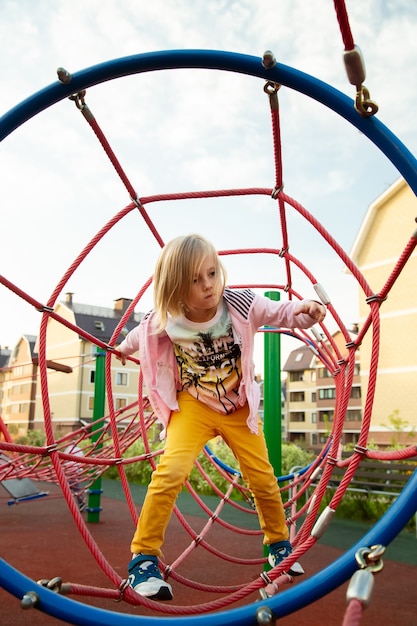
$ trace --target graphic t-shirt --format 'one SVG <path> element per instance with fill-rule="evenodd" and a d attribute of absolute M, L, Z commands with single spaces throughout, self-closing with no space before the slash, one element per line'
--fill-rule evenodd
<path fill-rule="evenodd" d="M 238 392 L 241 379 L 241 357 L 240 346 L 234 342 L 231 319 L 226 304 L 222 300 L 214 318 L 207 322 L 201 323 L 192 322 L 183 316 L 175 318 L 169 317 L 166 332 L 173 343 L 179 372 L 179 378 L 182 389 L 187 391 L 194 397 L 219 413 L 228 414 L 233 412 L 242 405 L 240 401 Z"/>

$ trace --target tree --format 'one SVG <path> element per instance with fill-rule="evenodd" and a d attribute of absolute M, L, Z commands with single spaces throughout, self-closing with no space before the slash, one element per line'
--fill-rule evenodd
<path fill-rule="evenodd" d="M 403 420 L 399 414 L 399 409 L 394 409 L 392 413 L 388 417 L 389 424 L 381 424 L 390 430 L 395 432 L 395 436 L 391 439 L 392 447 L 400 447 L 400 444 L 398 442 L 399 435 L 406 432 L 408 437 L 415 437 L 415 428 L 414 426 L 410 428 L 410 424 L 407 420 Z"/>

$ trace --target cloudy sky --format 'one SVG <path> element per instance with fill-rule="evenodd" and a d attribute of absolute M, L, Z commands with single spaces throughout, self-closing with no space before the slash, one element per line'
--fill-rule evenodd
<path fill-rule="evenodd" d="M 2 114 L 55 81 L 59 65 L 74 73 L 106 61 L 159 50 L 196 49 L 222 50 L 261 57 L 270 48 L 279 62 L 315 77 L 353 98 L 355 93 L 347 78 L 343 62 L 343 43 L 332 0 L 151 0 L 0 0 L 0 68 L 2 84 Z M 263 91 L 264 79 L 204 69 L 174 70 L 138 74 L 89 88 L 85 99 L 139 196 L 186 191 L 274 186 L 275 174 L 268 98 Z M 1 148 L 1 274 L 36 299 L 45 303 L 72 262 L 102 227 L 131 201 L 127 192 L 87 123 L 71 101 L 65 99 L 32 118 L 3 140 Z M 310 98 L 284 87 L 279 91 L 284 191 L 311 212 L 349 253 L 369 205 L 400 176 L 388 159 L 352 125 Z M 365 57 L 366 85 L 379 107 L 378 117 L 414 155 L 417 149 L 415 106 L 417 99 L 417 4 L 406 0 L 369 0 L 365 3 L 346 1 L 353 37 Z M 244 198 L 149 204 L 148 211 L 164 241 L 188 232 L 201 232 L 220 249 L 255 247 L 281 248 L 282 240 L 276 205 L 269 197 Z M 74 301 L 112 308 L 115 298 L 133 297 L 152 272 L 159 246 L 136 211 L 123 219 L 99 244 L 61 290 L 74 292 Z M 314 273 L 327 292 L 347 326 L 357 320 L 358 288 L 331 249 L 301 218 L 289 212 L 290 251 Z M 37 334 L 41 315 L 0 284 L 0 345 L 12 347 L 21 334 Z M 230 283 L 281 283 L 283 263 L 264 255 L 226 259 Z M 303 297 L 314 297 L 312 286 L 294 275 L 294 284 Z M 141 311 L 151 306 L 151 293 L 143 299 Z"/>

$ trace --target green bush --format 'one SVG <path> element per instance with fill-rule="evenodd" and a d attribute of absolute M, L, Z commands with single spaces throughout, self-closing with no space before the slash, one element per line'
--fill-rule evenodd
<path fill-rule="evenodd" d="M 337 507 L 335 514 L 336 518 L 375 523 L 383 516 L 394 502 L 393 498 L 379 494 L 371 493 L 354 493 L 346 491 Z M 320 512 L 329 504 L 334 494 L 334 489 L 328 489 L 323 497 L 320 508 Z M 411 530 L 415 530 L 415 516 L 407 524 L 405 528 Z"/>
<path fill-rule="evenodd" d="M 197 459 L 203 470 L 218 489 L 224 492 L 228 489 L 230 483 L 227 479 L 222 477 L 217 468 L 217 465 L 212 463 L 202 451 Z M 227 466 L 235 470 L 239 470 L 238 464 L 230 448 L 220 439 L 209 443 L 209 447 L 214 456 Z M 214 495 L 214 491 L 197 467 L 194 466 L 189 477 L 189 481 L 194 490 L 201 495 Z M 235 489 L 231 497 L 235 499 L 242 499 L 243 497 L 238 490 Z"/>
<path fill-rule="evenodd" d="M 346 491 L 337 508 L 335 516 L 342 518 L 359 521 L 365 521 L 374 522 L 378 521 L 392 503 L 392 499 L 388 497 L 375 494 L 355 493 L 350 493 Z M 331 500 L 335 490 L 327 490 L 326 494 L 322 502 L 322 507 L 327 506 Z"/>
<path fill-rule="evenodd" d="M 42 447 L 45 443 L 46 437 L 44 431 L 34 430 L 28 430 L 27 435 L 23 436 L 23 435 L 16 438 L 15 443 L 22 445 L 26 445 Z"/>
<path fill-rule="evenodd" d="M 282 449 L 282 475 L 288 474 L 292 468 L 308 465 L 315 456 L 292 444 L 283 444 Z M 153 468 L 146 460 L 125 465 L 125 470 L 128 481 L 132 483 L 143 484 L 149 484 Z M 240 470 L 237 461 L 229 447 L 220 438 L 210 442 L 209 447 L 214 456 L 230 468 Z M 205 472 L 218 489 L 225 492 L 229 486 L 228 480 L 221 475 L 216 465 L 211 462 L 202 451 L 198 457 L 198 461 Z M 214 491 L 200 471 L 195 466 L 190 473 L 189 481 L 194 490 L 201 495 L 214 495 Z M 142 455 L 145 451 L 143 441 L 139 440 L 125 452 L 124 458 L 130 458 Z M 105 478 L 117 479 L 119 475 L 116 467 L 110 467 L 105 474 Z M 153 451 L 161 448 L 162 444 L 158 441 L 149 445 Z M 239 490 L 234 490 L 232 497 L 236 499 L 242 499 L 243 497 Z M 155 463 L 159 462 L 159 457 L 155 457 Z"/>
<path fill-rule="evenodd" d="M 148 484 L 153 470 L 151 463 L 147 460 L 130 463 L 125 465 L 124 464 L 125 473 L 128 481 L 137 484 Z M 123 458 L 127 459 L 137 457 L 145 454 L 145 447 L 142 440 L 137 440 L 133 445 L 129 447 L 123 455 Z M 119 479 L 119 472 L 116 465 L 107 469 L 104 475 L 105 478 L 114 479 Z M 151 445 L 151 450 L 154 451 L 161 447 L 161 443 Z M 153 461 L 158 464 L 159 457 L 158 455 Z"/>
<path fill-rule="evenodd" d="M 295 468 L 303 468 L 310 464 L 314 460 L 315 456 L 314 454 L 294 444 L 284 443 L 286 444 L 282 444 L 282 458 L 281 462 L 282 468 L 282 475 L 287 475 Z"/>

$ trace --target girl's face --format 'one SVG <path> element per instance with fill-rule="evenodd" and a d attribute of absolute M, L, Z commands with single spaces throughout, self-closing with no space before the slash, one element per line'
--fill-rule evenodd
<path fill-rule="evenodd" d="M 218 304 L 221 296 L 219 292 L 219 278 L 217 268 L 217 264 L 213 257 L 207 257 L 200 266 L 199 270 L 194 277 L 185 306 L 185 315 L 190 321 L 197 322 L 206 322 L 213 318 L 216 313 Z"/>

